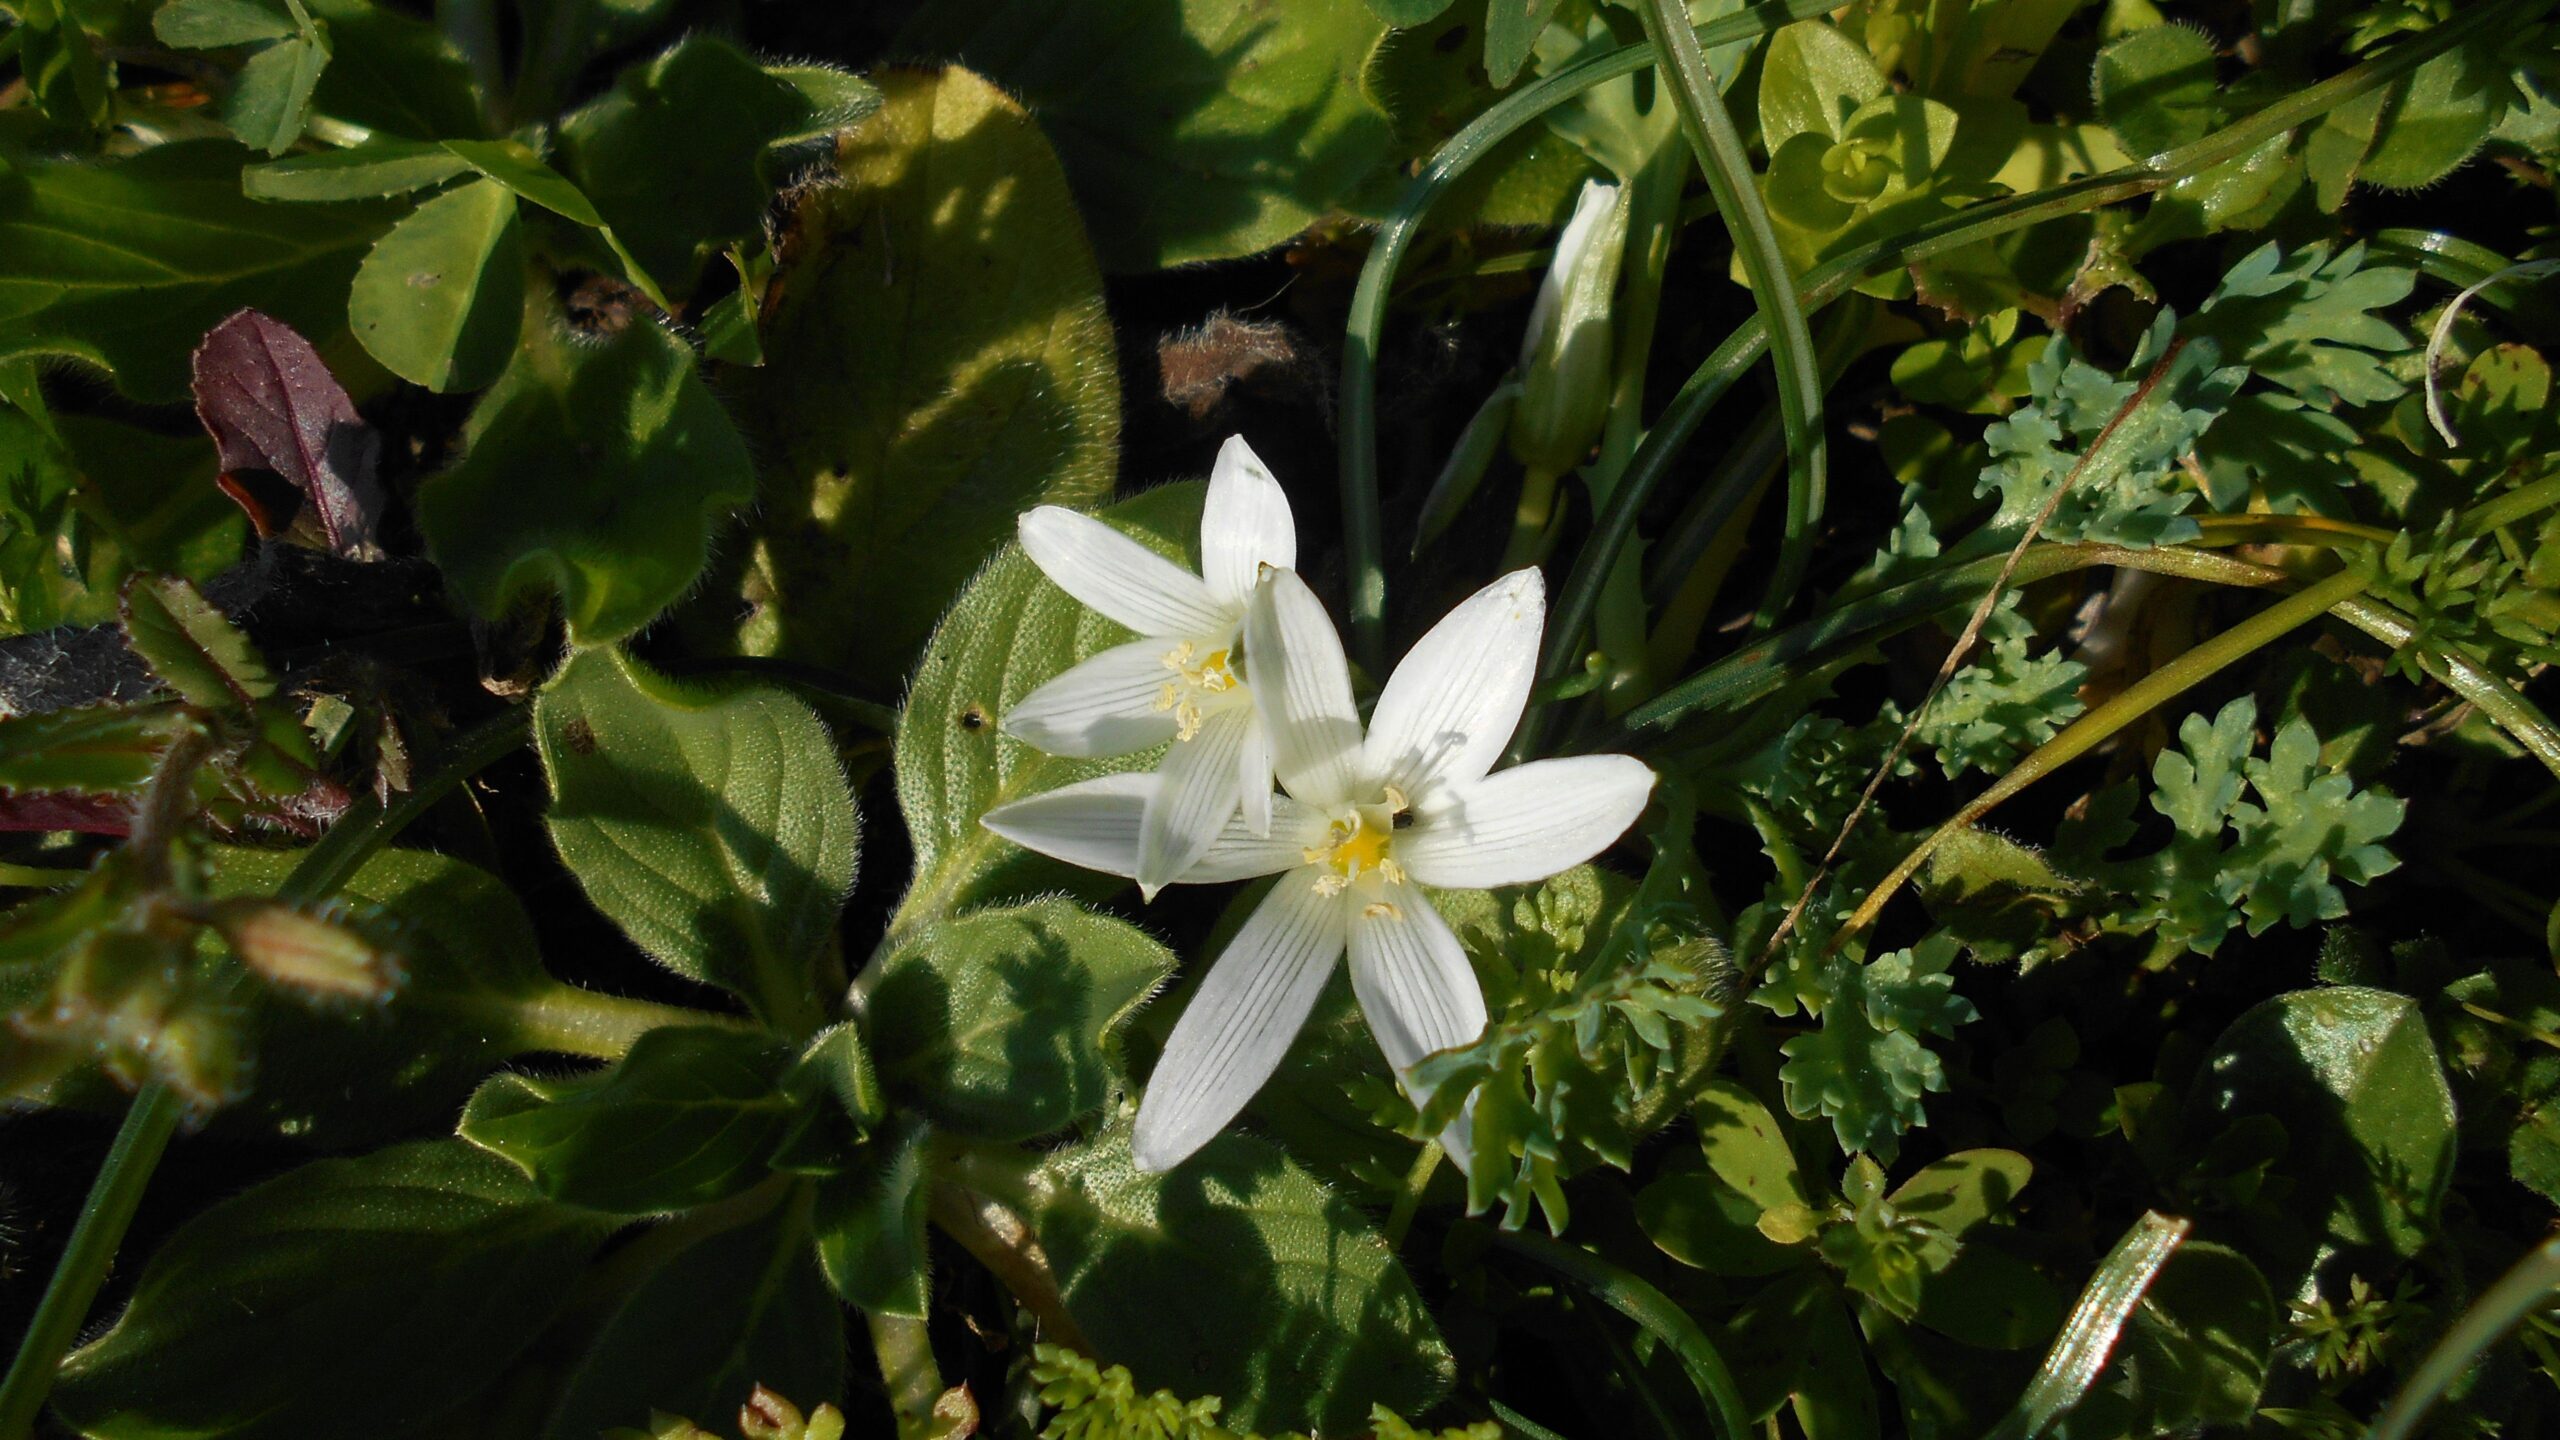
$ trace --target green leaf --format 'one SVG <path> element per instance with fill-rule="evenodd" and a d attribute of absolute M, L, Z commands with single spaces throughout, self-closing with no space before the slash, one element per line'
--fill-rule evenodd
<path fill-rule="evenodd" d="M 2357 179 L 2390 189 L 2415 189 L 2435 183 L 2475 154 L 2503 114 L 2511 92 L 2508 74 L 2515 60 L 2505 52 L 2507 37 L 2489 34 L 2424 62 L 2394 91 L 2377 116 L 2374 142 L 2357 169 Z"/>
<path fill-rule="evenodd" d="M 437 185 L 471 169 L 467 162 L 440 146 L 379 137 L 358 148 L 294 156 L 248 167 L 241 173 L 244 193 L 259 200 L 312 202 L 371 198 L 403 194 Z"/>
<path fill-rule="evenodd" d="M 2219 99 L 2216 59 L 2211 41 L 2198 31 L 2180 25 L 2163 24 L 2135 31 L 2107 46 L 2097 57 L 2092 80 L 2098 115 L 2134 156 L 2155 155 L 2195 142 L 2213 128 Z"/>
<path fill-rule="evenodd" d="M 392 205 L 353 203 L 315 210 L 277 209 L 241 194 L 241 170 L 250 152 L 228 142 L 198 141 L 159 145 L 129 159 L 97 164 L 20 158 L 0 181 L 0 361 L 22 355 L 67 354 L 109 369 L 123 394 L 150 403 L 175 403 L 187 397 L 190 352 L 200 337 L 237 309 L 251 305 L 323 344 L 342 331 L 347 287 L 363 251 L 397 213 Z"/>
<path fill-rule="evenodd" d="M 1757 1226 L 1763 1207 L 1713 1174 L 1689 1171 L 1666 1174 L 1645 1187 L 1635 1196 L 1636 1214 L 1648 1238 L 1676 1261 L 1723 1276 L 1744 1277 L 1773 1274 L 1806 1261 L 1803 1249 L 1774 1243 Z"/>
<path fill-rule="evenodd" d="M 1535 42 L 1556 13 L 1562 0 L 1489 0 L 1485 7 L 1483 59 L 1487 77 L 1497 89 L 1509 87 L 1534 51 Z M 1409 24 L 1432 18 L 1429 14 L 1403 21 L 1381 12 L 1390 24 Z M 1370 0 L 1372 10 L 1378 10 L 1378 0 Z"/>
<path fill-rule="evenodd" d="M 1126 274 L 1258 252 L 1289 237 L 1349 197 L 1393 155 L 1393 123 L 1362 93 L 1356 78 L 1385 27 L 1361 0 L 1301 0 L 1283 24 L 1270 23 L 1253 0 L 1189 0 L 1135 7 L 1099 0 L 992 0 L 986 4 L 924 7 L 898 40 L 903 53 L 954 57 L 1016 94 L 1041 118 L 1096 229 L 1095 244 L 1105 269 Z"/>
<path fill-rule="evenodd" d="M 779 1203 L 755 1218 L 712 1231 L 675 1229 L 684 1243 L 644 1277 L 615 1310 L 572 1373 L 541 1434 L 545 1440 L 593 1440 L 610 1426 L 645 1424 L 653 1411 L 701 1415 L 732 1414 L 760 1384 L 786 1397 L 841 1396 L 846 1389 L 843 1311 L 830 1293 L 811 1252 L 807 1190 L 803 1185 L 777 1197 Z"/>
<path fill-rule="evenodd" d="M 1943 1064 L 1923 1042 L 1930 1036 L 1951 1037 L 1956 1027 L 1977 1018 L 1973 1005 L 1952 991 L 1956 942 L 1941 931 L 1911 949 L 1896 951 L 1863 964 L 1842 953 L 1821 958 L 1811 976 L 1773 975 L 1756 1000 L 1789 1008 L 1798 1003 L 1819 1014 L 1821 1029 L 1786 1042 L 1780 1049 L 1787 1058 L 1780 1072 L 1789 1110 L 1800 1117 L 1827 1116 L 1844 1151 L 1868 1153 L 1888 1163 L 1898 1151 L 1901 1135 L 1923 1122 L 1922 1096 L 1948 1088 Z M 1808 963 L 1793 956 L 1784 965 L 1792 971 Z"/>
<path fill-rule="evenodd" d="M 600 228 L 605 222 L 586 194 L 522 143 L 512 140 L 445 140 L 442 147 L 477 171 L 517 195 L 581 225 Z"/>
<path fill-rule="evenodd" d="M 2122 1435 L 2191 1432 L 2207 1427 L 2248 1425 L 2255 1416 L 2281 1314 L 2265 1279 L 2248 1259 L 2230 1248 L 2193 1241 L 2171 1257 L 2128 1318 L 2106 1373 L 2055 1431 L 2064 1440 L 2095 1440 Z"/>
<path fill-rule="evenodd" d="M 1952 1235 L 1960 1235 L 2006 1212 L 2033 1175 L 2033 1162 L 2018 1152 L 1995 1149 L 1973 1149 L 1950 1154 L 1922 1168 L 1891 1193 L 1887 1202 L 1904 1216 L 1922 1220 Z"/>
<path fill-rule="evenodd" d="M 2407 382 L 2391 366 L 2412 347 L 2409 336 L 2381 313 L 2401 305 L 2414 290 L 2416 271 L 2404 265 L 2368 264 L 2362 243 L 2334 250 L 2327 242 L 2298 246 L 2289 256 L 2272 241 L 2237 262 L 2180 333 L 2215 340 L 2224 355 L 2324 411 L 2342 405 L 2371 405 L 2399 399 L 2410 388 Z"/>
<path fill-rule="evenodd" d="M 775 1024 L 816 1029 L 818 958 L 855 876 L 859 821 L 827 729 L 805 703 L 780 690 L 744 683 L 694 687 L 668 682 L 613 649 L 576 654 L 536 699 L 534 734 L 554 800 L 546 822 L 556 846 L 591 901 L 652 957 L 683 975 L 729 987 Z"/>
<path fill-rule="evenodd" d="M 545 324 L 532 327 L 509 370 L 476 405 L 464 435 L 469 448 L 461 464 L 423 486 L 416 505 L 430 550 L 464 600 L 485 616 L 498 615 L 524 590 L 546 582 L 559 590 L 571 640 L 580 647 L 605 644 L 639 629 L 695 583 L 719 520 L 755 493 L 747 446 L 697 372 L 691 350 L 656 324 L 639 321 L 598 347 L 575 344 Z"/>
<path fill-rule="evenodd" d="M 783 262 L 765 294 L 762 368 L 735 377 L 742 418 L 764 463 L 763 524 L 703 607 L 715 642 L 838 668 L 890 689 L 960 588 L 1013 533 L 1018 513 L 1042 502 L 1082 506 L 1107 496 L 1116 464 L 1119 392 L 1113 338 L 1073 205 L 1038 129 L 1018 106 L 978 77 L 956 70 L 884 74 L 885 107 L 838 141 L 844 185 L 803 191 Z"/>
<path fill-rule="evenodd" d="M 308 120 L 314 91 L 331 56 L 327 44 L 316 35 L 282 40 L 257 51 L 241 69 L 223 112 L 224 123 L 245 143 L 269 155 L 280 155 L 300 138 Z"/>
<path fill-rule="evenodd" d="M 482 178 L 427 200 L 376 244 L 357 273 L 349 302 L 349 320 L 364 347 L 392 373 L 438 392 L 477 389 L 497 378 L 514 352 L 524 313 L 526 257 L 514 194 L 494 181 Z"/>
<path fill-rule="evenodd" d="M 2279 996 L 2250 1009 L 2223 1032 L 2200 1072 L 2203 1081 L 2188 1099 L 2187 1133 L 2210 1133 L 2246 1115 L 2267 1114 L 2282 1125 L 2290 1144 L 2276 1167 L 2294 1186 L 2286 1205 L 2249 1210 L 2240 1217 L 2267 1253 L 2292 1266 L 2308 1263 L 2318 1242 L 2411 1255 L 2437 1235 L 2437 1209 L 2452 1174 L 2455 1132 L 2454 1104 L 2424 1018 L 2415 1001 L 2387 991 L 2333 986 Z"/>
<path fill-rule="evenodd" d="M 353 920 L 388 946 L 404 974 L 398 993 L 385 1005 L 350 1012 L 322 1010 L 260 988 L 250 999 L 244 1026 L 257 1038 L 256 1088 L 224 1118 L 254 1119 L 280 1135 L 307 1144 L 349 1146 L 450 1124 L 460 1102 L 495 1065 L 515 1054 L 561 1047 L 557 1014 L 595 998 L 552 979 L 542 968 L 532 922 L 506 883 L 464 862 L 422 850 L 384 850 L 368 858 L 339 890 Z M 218 897 L 274 894 L 308 852 L 224 846 L 213 852 L 212 893 Z"/>
<path fill-rule="evenodd" d="M 53 792 L 100 795 L 138 792 L 154 774 L 160 754 L 186 722 L 166 709 L 101 705 L 0 718 L 0 790 L 22 793 Z"/>
<path fill-rule="evenodd" d="M 798 94 L 802 107 L 796 128 L 777 136 L 769 143 L 781 145 L 823 138 L 862 121 L 878 110 L 883 102 L 880 90 L 865 78 L 843 69 L 823 64 L 775 64 L 764 66 L 765 72 Z"/>
<path fill-rule="evenodd" d="M 1130 1159 L 1126 1125 L 1115 1125 L 1091 1142 L 1051 1153 L 1031 1175 L 1030 1217 L 1076 1325 L 1101 1353 L 1128 1367 L 1140 1385 L 1222 1395 L 1221 1423 L 1239 1430 L 1357 1430 L 1374 1403 L 1408 1415 L 1426 1409 L 1449 1390 L 1453 1364 L 1413 1284 L 1362 1214 L 1273 1147 L 1237 1133 L 1220 1136 L 1167 1175 L 1145 1176 Z"/>
<path fill-rule="evenodd" d="M 1174 969 L 1171 952 L 1134 927 L 1053 898 L 1007 909 L 981 910 L 923 925 L 878 963 L 885 968 L 865 1008 L 865 1026 L 881 1079 L 891 1092 L 945 1129 L 984 1139 L 1013 1142 L 1058 1130 L 1103 1104 L 1112 1083 L 1113 1033 Z"/>
<path fill-rule="evenodd" d="M 982 828 L 978 819 L 989 810 L 1072 782 L 1152 764 L 1148 754 L 1098 762 L 1047 755 L 1000 733 L 998 722 L 1018 701 L 1059 672 L 1128 638 L 1128 631 L 1079 605 L 1048 581 L 1017 548 L 1007 546 L 967 588 L 936 631 L 917 670 L 897 731 L 894 768 L 915 861 L 914 877 L 894 921 L 900 928 L 978 903 L 1095 882 L 1092 876 L 1030 854 Z M 1159 487 L 1105 512 L 1104 518 L 1153 548 L 1186 564 L 1194 564 L 1202 491 L 1196 484 Z"/>
<path fill-rule="evenodd" d="M 927 1192 L 933 1178 L 926 1172 L 931 1131 L 914 1118 L 903 1118 L 857 1151 L 854 1163 L 841 1173 L 820 1179 L 813 1219 L 819 1260 L 831 1288 L 847 1303 L 877 1315 L 926 1320 L 928 1312 Z"/>
<path fill-rule="evenodd" d="M 2029 1263 L 2001 1245 L 2007 1232 L 1993 1231 L 1974 1234 L 1944 1268 L 1925 1273 L 1919 1280 L 1918 1322 L 1940 1334 L 1983 1350 L 2025 1350 L 2050 1340 L 2065 1316 L 2065 1296 Z"/>
<path fill-rule="evenodd" d="M 302 0 L 308 11 L 327 28 L 333 59 L 321 78 L 314 102 L 323 113 L 390 136 L 426 141 L 488 134 L 488 123 L 482 112 L 482 96 L 466 60 L 434 22 L 371 0 Z"/>
<path fill-rule="evenodd" d="M 1827 21 L 1811 20 L 1789 25 L 1771 37 L 1763 63 L 1758 102 L 1764 144 L 1772 156 L 1798 135 L 1812 134 L 1835 142 L 1845 135 L 1851 115 L 1887 91 L 1886 80 L 1867 50 Z"/>
<path fill-rule="evenodd" d="M 759 164 L 765 147 L 808 119 L 811 105 L 790 83 L 769 74 L 735 46 L 712 36 L 695 33 L 647 64 L 628 67 L 610 92 L 564 118 L 559 129 L 563 161 L 597 211 L 650 274 L 676 298 L 692 294 L 705 261 L 730 243 L 757 236 L 775 188 Z M 686 197 L 682 205 L 667 204 L 670 194 Z"/>
<path fill-rule="evenodd" d="M 276 691 L 276 679 L 247 637 L 185 580 L 172 577 L 138 576 L 123 591 L 123 622 L 128 643 L 159 679 L 191 705 L 243 717 Z"/>
<path fill-rule="evenodd" d="M 2230 808 L 2237 842 L 2224 864 L 2223 897 L 2240 901 L 2253 936 L 2282 921 L 2298 927 L 2346 915 L 2346 900 L 2331 877 L 2362 885 L 2398 867 L 2398 859 L 2379 843 L 2396 832 L 2406 812 L 2406 802 L 2385 795 L 2358 791 L 2351 777 L 2321 760 L 2319 739 L 2308 723 L 2297 717 L 2279 728 L 2266 759 L 2248 759 L 2244 770 L 2259 803 L 2240 802 Z"/>
<path fill-rule="evenodd" d="M 255 0 L 172 0 L 152 13 L 151 31 L 165 44 L 177 49 L 214 49 L 296 37 L 302 30 L 293 17 L 281 9 Z"/>
<path fill-rule="evenodd" d="M 1692 1107 L 1706 1164 L 1724 1183 L 1762 1209 L 1809 1204 L 1811 1198 L 1778 1121 L 1760 1100 L 1737 1082 L 1721 1078 L 1706 1083 Z"/>
<path fill-rule="evenodd" d="M 491 1078 L 472 1098 L 456 1128 L 461 1137 L 516 1164 L 549 1198 L 620 1216 L 666 1213 L 727 1198 L 765 1179 L 764 1161 L 795 1109 L 779 1088 L 789 1053 L 769 1034 L 707 1025 L 662 1027 L 644 1032 L 622 1059 L 600 1074 L 550 1082 L 512 1073 Z"/>
<path fill-rule="evenodd" d="M 567 1297 L 571 1281 L 613 1227 L 608 1220 L 543 1200 L 512 1166 L 451 1139 L 306 1165 L 215 1205 L 181 1228 L 151 1256 L 128 1307 L 110 1330 L 69 1357 L 53 1394 L 57 1411 L 84 1434 L 109 1438 L 189 1435 L 291 1440 L 342 1431 L 350 1415 L 379 1414 L 426 1422 L 491 1382 L 532 1343 Z"/>

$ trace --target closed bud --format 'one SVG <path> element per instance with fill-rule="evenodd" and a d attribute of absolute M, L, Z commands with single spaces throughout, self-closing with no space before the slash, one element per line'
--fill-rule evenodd
<path fill-rule="evenodd" d="M 740 1410 L 738 1423 L 744 1440 L 804 1440 L 807 1422 L 801 1411 L 787 1399 L 759 1384 Z"/>
<path fill-rule="evenodd" d="M 1560 475 L 1578 466 L 1600 435 L 1609 406 L 1614 358 L 1610 315 L 1629 224 L 1619 185 L 1592 180 L 1584 185 L 1573 215 L 1561 235 L 1532 311 L 1522 352 L 1522 394 L 1511 418 L 1509 437 L 1513 456 L 1533 471 Z"/>
<path fill-rule="evenodd" d="M 376 1003 L 388 999 L 403 978 L 397 958 L 342 921 L 304 912 L 270 900 L 233 900 L 215 906 L 210 920 L 243 963 L 267 981 L 319 997 Z"/>

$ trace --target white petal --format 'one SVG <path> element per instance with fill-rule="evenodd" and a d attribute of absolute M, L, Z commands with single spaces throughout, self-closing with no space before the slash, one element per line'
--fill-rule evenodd
<path fill-rule="evenodd" d="M 1412 647 L 1385 685 L 1373 714 L 1360 763 L 1363 774 L 1401 790 L 1419 809 L 1429 805 L 1434 790 L 1461 788 L 1483 778 L 1518 725 L 1536 670 L 1544 613 L 1542 574 L 1532 567 L 1504 576 L 1460 604 Z"/>
<path fill-rule="evenodd" d="M 1578 196 L 1575 210 L 1559 237 L 1526 325 L 1521 360 L 1524 366 L 1536 360 L 1550 330 L 1558 323 L 1569 283 L 1615 210 L 1619 188 L 1615 183 L 1587 179 Z"/>
<path fill-rule="evenodd" d="M 1403 886 L 1403 894 L 1392 910 L 1359 910 L 1350 917 L 1348 943 L 1352 984 L 1364 1015 L 1401 1084 L 1413 1063 L 1434 1052 L 1473 1041 L 1482 1034 L 1487 1014 L 1479 982 L 1456 937 L 1422 894 Z M 1472 1156 L 1467 1142 L 1472 1106 L 1441 1135 L 1442 1145 L 1464 1172 Z"/>
<path fill-rule="evenodd" d="M 1228 822 L 1202 858 L 1178 878 L 1177 883 L 1204 884 L 1256 878 L 1305 865 L 1304 851 L 1319 840 L 1329 821 L 1325 812 L 1301 804 L 1284 795 L 1269 796 L 1273 819 L 1267 834 L 1256 837 L 1240 816 Z"/>
<path fill-rule="evenodd" d="M 1162 784 L 1154 773 L 1111 775 L 1070 785 L 988 811 L 981 819 L 987 829 L 1027 849 L 1103 873 L 1134 878 L 1138 872 L 1140 836 L 1147 799 Z M 1325 815 L 1283 797 L 1274 797 L 1271 833 L 1257 838 L 1232 819 L 1191 869 L 1178 877 L 1176 883 L 1216 883 L 1255 878 L 1304 865 L 1304 851 L 1326 827 Z"/>
<path fill-rule="evenodd" d="M 1246 678 L 1271 730 L 1276 773 L 1290 794 L 1303 801 L 1330 809 L 1350 798 L 1361 733 L 1340 638 L 1321 603 L 1293 569 L 1269 572 L 1256 587 L 1246 617 Z"/>
<path fill-rule="evenodd" d="M 1132 1146 L 1139 1169 L 1160 1173 L 1186 1158 L 1225 1126 L 1271 1075 L 1305 1020 L 1344 946 L 1342 899 L 1315 894 L 1316 867 L 1303 867 L 1282 877 L 1214 963 L 1169 1037 L 1142 1099 Z"/>
<path fill-rule="evenodd" d="M 985 828 L 1022 847 L 1079 866 L 1109 874 L 1132 877 L 1137 873 L 1139 836 L 1147 799 L 1160 784 L 1153 773 L 1111 775 L 1081 782 L 988 810 L 980 819 Z"/>
<path fill-rule="evenodd" d="M 1058 506 L 1041 506 L 1020 516 L 1018 536 L 1026 553 L 1049 578 L 1078 601 L 1143 635 L 1188 638 L 1225 635 L 1236 616 L 1218 605 L 1205 582 L 1103 522 Z"/>
<path fill-rule="evenodd" d="M 1250 717 L 1250 708 L 1239 706 L 1209 714 L 1191 740 L 1175 740 L 1157 771 L 1161 783 L 1148 800 L 1140 834 L 1138 877 L 1143 898 L 1151 900 L 1162 886 L 1182 876 L 1204 854 L 1239 811 L 1240 752 Z"/>
<path fill-rule="evenodd" d="M 1538 881 L 1591 858 L 1619 838 L 1643 811 L 1656 777 L 1643 763 L 1625 755 L 1598 755 L 1536 761 L 1494 774 L 1467 788 L 1444 794 L 1438 807 L 1417 815 L 1415 825 L 1395 838 L 1393 856 L 1417 882 L 1444 888 L 1485 888 Z"/>
<path fill-rule="evenodd" d="M 1241 816 L 1246 830 L 1257 837 L 1271 834 L 1274 773 L 1270 732 L 1258 705 L 1248 708 L 1244 739 L 1238 755 L 1239 784 L 1242 798 Z"/>
<path fill-rule="evenodd" d="M 1156 704 L 1165 684 L 1176 677 L 1162 662 L 1169 643 L 1159 638 L 1141 640 L 1104 650 L 1036 688 L 1002 718 L 1003 732 L 1040 750 L 1061 756 L 1093 758 L 1130 754 L 1173 739 L 1176 729 L 1176 717 Z"/>
<path fill-rule="evenodd" d="M 1230 437 L 1221 448 L 1208 485 L 1200 532 L 1203 576 L 1213 596 L 1223 605 L 1238 610 L 1245 604 L 1264 564 L 1283 569 L 1295 567 L 1296 553 L 1294 518 L 1285 492 L 1240 435 Z"/>

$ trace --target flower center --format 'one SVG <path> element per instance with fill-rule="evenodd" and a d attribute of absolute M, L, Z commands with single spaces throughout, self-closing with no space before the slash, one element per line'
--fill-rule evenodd
<path fill-rule="evenodd" d="M 1331 820 L 1320 843 L 1302 849 L 1304 862 L 1325 867 L 1330 872 L 1318 877 L 1315 887 L 1319 895 L 1337 895 L 1365 877 L 1373 876 L 1384 885 L 1400 885 L 1406 877 L 1402 868 L 1392 857 L 1392 838 L 1399 818 L 1410 808 L 1405 796 L 1393 787 L 1386 787 L 1384 802 L 1352 806 Z"/>
<path fill-rule="evenodd" d="M 1172 711 L 1177 722 L 1177 740 L 1187 741 L 1196 737 L 1202 727 L 1208 703 L 1241 691 L 1243 682 L 1235 669 L 1231 647 L 1223 647 L 1201 654 L 1193 641 L 1183 641 L 1160 657 L 1163 667 L 1174 675 L 1161 686 L 1154 708 L 1159 712 Z"/>

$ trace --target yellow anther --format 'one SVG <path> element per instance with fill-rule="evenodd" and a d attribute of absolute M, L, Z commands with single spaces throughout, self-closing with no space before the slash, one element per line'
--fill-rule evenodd
<path fill-rule="evenodd" d="M 1384 902 L 1373 902 L 1364 907 L 1363 916 L 1370 919 L 1391 918 L 1400 918 L 1400 913 L 1395 905 Z"/>
<path fill-rule="evenodd" d="M 1188 741 L 1196 738 L 1203 726 L 1204 718 L 1202 708 L 1195 702 L 1186 701 L 1173 708 L 1177 724 L 1177 741 Z"/>
<path fill-rule="evenodd" d="M 1318 879 L 1319 894 L 1333 894 L 1365 875 L 1373 873 L 1390 885 L 1403 883 L 1405 870 L 1390 858 L 1393 827 L 1391 817 L 1382 806 L 1370 805 L 1356 808 L 1330 822 L 1322 843 L 1301 850 L 1306 864 L 1328 866 L 1330 873 Z"/>
<path fill-rule="evenodd" d="M 1161 687 L 1153 708 L 1159 712 L 1171 711 L 1179 702 L 1179 694 L 1175 685 L 1168 681 Z"/>
<path fill-rule="evenodd" d="M 1400 815 L 1408 811 L 1411 807 L 1407 798 L 1401 790 L 1392 785 L 1384 786 L 1384 795 L 1391 815 Z"/>

